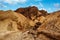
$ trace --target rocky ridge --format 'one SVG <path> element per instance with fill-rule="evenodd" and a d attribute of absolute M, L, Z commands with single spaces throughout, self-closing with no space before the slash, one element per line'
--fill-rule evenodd
<path fill-rule="evenodd" d="M 58 11 L 48 14 L 47 11 L 43 10 L 38 10 L 38 8 L 34 6 L 32 7 L 20 8 L 14 11 L 10 10 L 6 11 L 0 11 L 0 40 L 60 40 L 60 11 Z"/>

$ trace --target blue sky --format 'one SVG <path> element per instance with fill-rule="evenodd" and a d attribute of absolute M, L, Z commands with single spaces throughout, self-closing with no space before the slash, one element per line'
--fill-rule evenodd
<path fill-rule="evenodd" d="M 52 12 L 60 10 L 60 0 L 0 0 L 0 10 L 16 10 L 18 8 L 23 7 L 34 6 L 38 7 L 39 10 L 43 9 L 49 12 Z"/>

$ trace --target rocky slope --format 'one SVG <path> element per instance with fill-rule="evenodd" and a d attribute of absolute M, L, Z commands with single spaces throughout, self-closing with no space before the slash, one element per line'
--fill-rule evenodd
<path fill-rule="evenodd" d="M 41 39 L 41 34 L 46 37 L 46 38 L 49 38 L 49 40 L 60 40 L 60 11 L 56 12 L 55 12 L 47 16 L 46 15 L 46 19 L 44 23 L 37 29 L 39 33 L 41 33 L 39 35 L 40 35 L 40 37 Z M 43 39 L 43 38 L 42 37 L 42 39 Z M 45 38 L 45 40 L 46 40 L 46 39 Z M 47 39 L 47 40 L 48 40 L 48 39 Z"/>
<path fill-rule="evenodd" d="M 57 11 L 50 14 L 46 13 L 48 12 L 44 10 L 38 10 L 38 8 L 34 6 L 33 7 L 21 8 L 18 9 L 14 11 L 9 10 L 7 11 L 0 11 L 0 40 L 60 40 L 60 11 Z"/>
<path fill-rule="evenodd" d="M 33 26 L 34 28 L 34 24 L 35 25 L 33 21 L 28 19 L 24 16 L 23 15 L 10 10 L 6 11 L 0 11 L 0 40 L 34 40 L 33 39 L 31 34 L 27 34 L 29 33 L 25 31 L 27 31 L 31 29 Z M 27 35 L 31 35 L 29 36 Z M 24 38 L 25 37 L 27 38 Z M 30 38 L 31 36 L 31 39 Z"/>
<path fill-rule="evenodd" d="M 24 16 L 21 14 L 12 11 L 10 10 L 9 11 L 2 11 L 0 12 L 0 24 L 2 24 L 0 25 L 1 28 L 0 28 L 2 30 L 9 27 L 10 26 L 11 28 L 15 28 L 16 27 L 16 30 L 17 28 L 23 30 L 27 29 L 28 26 L 28 28 L 32 26 L 34 26 L 34 23 L 33 23 L 34 22 L 28 19 Z M 3 27 L 3 29 L 2 29 L 2 26 L 5 26 L 5 28 Z M 24 29 L 21 28 L 24 28 Z M 9 30 L 10 28 L 8 30 Z M 18 27 L 17 26 L 18 26 Z M 12 29 L 11 29 L 12 30 Z M 15 29 L 14 29 L 15 30 Z"/>

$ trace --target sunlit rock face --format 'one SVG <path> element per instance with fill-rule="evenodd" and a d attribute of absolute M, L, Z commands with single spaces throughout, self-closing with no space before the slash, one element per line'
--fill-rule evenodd
<path fill-rule="evenodd" d="M 38 10 L 38 8 L 34 6 L 33 7 L 21 8 L 18 9 L 14 11 L 9 10 L 7 11 L 2 11 L 1 9 L 0 14 L 0 40 L 60 40 L 60 11 L 54 12 L 50 14 L 46 13 L 48 12 L 44 10 Z"/>
<path fill-rule="evenodd" d="M 44 23 L 38 28 L 38 32 L 42 34 L 44 37 L 45 35 L 47 39 L 48 38 L 51 40 L 60 40 L 60 11 L 56 12 L 55 12 L 47 16 L 46 15 L 46 19 Z M 39 33 L 39 35 L 40 35 L 40 34 Z M 42 39 L 43 39 L 43 38 L 42 37 Z"/>
<path fill-rule="evenodd" d="M 28 30 L 29 30 L 34 26 L 34 22 L 33 21 L 28 19 L 24 16 L 23 15 L 10 10 L 6 11 L 0 11 L 0 40 L 34 40 L 33 36 L 30 34 L 28 34 Z"/>
<path fill-rule="evenodd" d="M 34 21 L 35 24 L 39 22 L 42 23 L 44 22 L 45 18 L 48 14 L 47 11 L 43 10 L 38 10 L 38 8 L 34 6 L 30 7 L 22 8 L 18 8 L 17 10 L 14 11 L 23 15 L 27 18 L 33 21 Z"/>
<path fill-rule="evenodd" d="M 24 30 L 30 29 L 30 27 L 34 26 L 34 22 L 28 19 L 24 16 L 21 14 L 14 12 L 10 10 L 8 11 L 1 11 L 0 14 L 0 28 L 1 32 L 3 30 L 16 30 L 14 31 L 19 30 L 21 30 L 26 31 Z"/>

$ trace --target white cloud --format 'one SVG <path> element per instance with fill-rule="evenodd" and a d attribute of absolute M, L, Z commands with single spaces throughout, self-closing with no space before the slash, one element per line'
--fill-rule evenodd
<path fill-rule="evenodd" d="M 41 3 L 37 4 L 39 5 L 33 4 L 30 6 L 34 6 L 38 7 L 39 10 L 43 10 L 48 11 L 43 7 L 45 6 Z M 49 9 L 50 11 L 50 8 Z"/>
<path fill-rule="evenodd" d="M 42 7 L 44 7 L 42 3 L 40 3 L 38 4 Z"/>
<path fill-rule="evenodd" d="M 28 0 L 2 0 L 4 3 L 12 4 L 23 3 L 24 3 Z"/>
<path fill-rule="evenodd" d="M 32 4 L 31 2 L 31 6 L 34 6 L 43 8 L 44 7 L 42 3 L 41 2 L 37 5 L 38 4 Z"/>
<path fill-rule="evenodd" d="M 44 8 L 41 9 L 46 11 L 46 9 Z"/>
<path fill-rule="evenodd" d="M 60 10 L 60 3 L 55 3 L 54 6 L 56 10 Z"/>
<path fill-rule="evenodd" d="M 35 6 L 39 8 L 39 10 L 47 10 L 43 7 L 45 6 L 40 2 L 37 6 L 37 4 L 32 4 L 31 2 L 31 6 Z"/>
<path fill-rule="evenodd" d="M 54 5 L 56 8 L 60 7 L 60 4 L 59 3 L 55 3 Z"/>
<path fill-rule="evenodd" d="M 7 6 L 0 3 L 0 7 L 3 8 L 7 8 Z"/>

